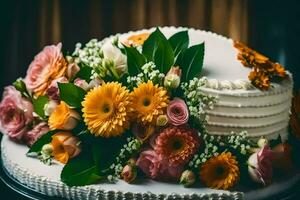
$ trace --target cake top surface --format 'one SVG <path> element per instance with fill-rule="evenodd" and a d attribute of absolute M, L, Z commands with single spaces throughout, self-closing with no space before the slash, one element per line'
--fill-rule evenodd
<path fill-rule="evenodd" d="M 183 28 L 166 27 L 162 27 L 161 30 L 164 35 L 168 38 L 172 35 L 182 30 L 188 30 L 189 37 L 190 41 L 190 46 L 205 42 L 205 52 L 203 68 L 201 76 L 205 76 L 209 79 L 215 79 L 221 81 L 229 81 L 244 80 L 248 80 L 248 75 L 250 71 L 250 68 L 244 67 L 237 58 L 238 50 L 234 48 L 232 40 L 214 33 L 199 30 Z M 155 30 L 154 28 L 150 29 L 146 29 L 134 32 L 127 33 L 120 36 L 121 41 L 124 40 L 129 36 L 135 33 L 151 32 Z"/>

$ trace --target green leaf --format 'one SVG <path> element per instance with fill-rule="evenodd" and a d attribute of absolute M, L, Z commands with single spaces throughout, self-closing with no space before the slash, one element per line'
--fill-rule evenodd
<path fill-rule="evenodd" d="M 86 65 L 82 64 L 81 63 L 80 70 L 76 75 L 75 78 L 80 78 L 84 80 L 88 83 L 91 81 L 92 69 L 92 68 Z"/>
<path fill-rule="evenodd" d="M 174 53 L 175 59 L 176 61 L 177 59 L 177 58 L 180 53 L 181 52 L 187 49 L 189 44 L 189 39 L 188 32 L 187 30 L 185 31 L 178 32 L 173 35 L 169 38 L 169 41 L 172 47 Z"/>
<path fill-rule="evenodd" d="M 128 68 L 128 72 L 130 76 L 133 76 L 141 72 L 141 68 L 146 62 L 146 60 L 144 56 L 134 47 L 128 47 L 124 45 L 125 51 L 126 51 L 127 59 Z"/>
<path fill-rule="evenodd" d="M 58 85 L 60 92 L 60 98 L 61 100 L 66 102 L 68 105 L 76 108 L 80 108 L 81 107 L 81 103 L 85 97 L 86 91 L 79 87 L 71 83 L 58 83 Z"/>
<path fill-rule="evenodd" d="M 52 130 L 54 131 L 50 131 L 39 138 L 30 148 L 27 153 L 28 154 L 34 152 L 40 152 L 43 146 L 46 144 L 50 143 L 52 141 L 52 137 L 56 132 L 57 134 L 58 130 Z"/>
<path fill-rule="evenodd" d="M 32 100 L 33 102 L 34 112 L 40 116 L 40 117 L 44 118 L 45 116 L 44 108 L 45 106 L 49 101 L 48 97 L 44 96 L 40 96 L 36 99 L 33 98 Z"/>
<path fill-rule="evenodd" d="M 126 138 L 124 137 L 120 137 L 118 138 L 99 138 L 95 139 L 92 143 L 92 146 L 93 158 L 98 169 L 101 175 L 106 175 L 106 173 L 111 165 L 115 160 L 116 156 L 119 154 L 120 150 L 122 147 L 126 142 Z"/>
<path fill-rule="evenodd" d="M 182 75 L 183 81 L 187 81 L 199 75 L 200 75 L 203 66 L 204 52 L 204 43 L 201 44 L 192 46 L 193 47 L 189 47 L 184 53 L 181 62 Z"/>
<path fill-rule="evenodd" d="M 22 78 L 18 78 L 13 84 L 13 85 L 17 91 L 18 90 L 25 98 L 30 98 L 31 100 L 31 96 L 26 87 L 26 85 L 23 80 Z"/>
<path fill-rule="evenodd" d="M 98 170 L 96 166 L 92 157 L 85 152 L 80 152 L 82 153 L 78 156 L 70 160 L 64 167 L 61 173 L 61 180 L 69 186 L 82 186 L 92 184 L 97 182 L 103 178 L 102 176 L 99 176 Z"/>
<path fill-rule="evenodd" d="M 148 38 L 144 43 L 142 48 L 142 52 L 145 57 L 146 57 L 148 62 L 153 61 L 156 65 L 160 72 L 165 73 L 167 72 L 174 63 L 174 53 L 171 46 L 169 42 L 159 29 L 157 28 Z"/>

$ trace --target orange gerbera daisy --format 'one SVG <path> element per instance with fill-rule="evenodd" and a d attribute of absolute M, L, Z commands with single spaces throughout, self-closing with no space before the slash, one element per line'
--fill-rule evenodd
<path fill-rule="evenodd" d="M 140 122 L 144 124 L 151 124 L 155 125 L 158 116 L 164 114 L 164 112 L 169 102 L 169 98 L 167 94 L 167 91 L 162 87 L 157 86 L 159 85 L 153 85 L 152 81 L 147 81 L 149 82 L 145 83 L 140 84 L 136 89 L 135 87 L 132 93 L 131 92 L 132 100 L 132 106 L 138 120 Z"/>
<path fill-rule="evenodd" d="M 150 34 L 151 33 L 142 33 L 134 35 L 133 35 L 127 38 L 127 40 L 123 42 L 123 44 L 129 47 L 130 46 L 139 46 L 143 45 L 143 44 L 148 38 Z"/>
<path fill-rule="evenodd" d="M 131 110 L 131 104 L 130 100 L 129 91 L 119 83 L 113 82 L 105 83 L 100 86 L 93 89 L 86 95 L 84 101 L 82 102 L 83 110 L 82 108 L 83 113 L 84 121 L 88 127 L 89 131 L 97 136 L 108 137 L 121 135 L 129 126 L 129 117 Z"/>
<path fill-rule="evenodd" d="M 230 153 L 229 152 L 225 153 L 223 151 L 223 153 L 215 157 L 210 158 L 210 159 L 203 164 L 200 168 L 200 178 L 203 182 L 206 185 L 211 188 L 218 189 L 223 189 L 225 190 L 231 187 L 235 184 L 236 184 L 239 178 L 240 173 L 239 169 L 238 164 L 235 157 Z"/>
<path fill-rule="evenodd" d="M 177 127 L 169 127 L 163 130 L 156 139 L 155 146 L 155 150 L 158 156 L 162 159 L 167 160 L 170 164 L 175 166 L 177 165 L 184 164 L 189 161 L 192 156 L 198 149 L 200 145 L 200 141 L 198 135 L 191 129 L 184 127 Z"/>

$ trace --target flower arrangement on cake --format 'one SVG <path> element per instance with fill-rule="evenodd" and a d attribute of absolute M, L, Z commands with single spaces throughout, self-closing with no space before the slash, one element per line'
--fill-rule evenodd
<path fill-rule="evenodd" d="M 288 171 L 292 168 L 291 145 L 280 140 L 272 141 L 262 138 L 257 141 L 248 139 L 246 132 L 232 133 L 228 136 L 216 136 L 208 134 L 206 127 L 207 116 L 206 110 L 212 109 L 218 97 L 205 94 L 200 89 L 206 82 L 201 77 L 201 73 L 205 51 L 205 43 L 189 46 L 189 37 L 187 31 L 178 32 L 167 39 L 158 28 L 154 31 L 130 36 L 126 41 L 119 41 L 118 37 L 99 41 L 94 39 L 84 45 L 77 44 L 74 53 L 63 55 L 62 44 L 47 46 L 37 55 L 31 63 L 24 79 L 19 79 L 11 86 L 6 87 L 0 105 L 0 124 L 1 132 L 5 133 L 14 141 L 27 144 L 29 148 L 27 155 L 36 158 L 49 165 L 54 162 L 65 164 L 61 174 L 61 181 L 70 186 L 81 186 L 96 183 L 102 180 L 115 181 L 118 177 L 130 183 L 143 176 L 160 181 L 168 181 L 179 182 L 187 187 L 199 182 L 208 187 L 218 189 L 229 189 L 244 179 L 250 179 L 263 185 L 271 183 L 274 170 Z M 240 43 L 234 43 L 240 51 L 239 58 L 245 66 L 254 68 L 249 77 L 254 86 L 267 91 L 273 78 L 285 78 L 286 74 L 283 67 Z"/>

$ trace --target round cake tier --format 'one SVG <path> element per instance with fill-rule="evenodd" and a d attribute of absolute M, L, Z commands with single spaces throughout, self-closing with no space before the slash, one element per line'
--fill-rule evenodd
<path fill-rule="evenodd" d="M 204 93 L 218 97 L 218 100 L 213 110 L 207 110 L 208 116 L 209 116 L 207 128 L 210 134 L 219 135 L 227 135 L 232 131 L 236 132 L 247 131 L 249 137 L 256 139 L 263 136 L 272 139 L 276 139 L 280 134 L 283 139 L 286 139 L 288 134 L 288 125 L 290 112 L 292 93 L 292 84 L 291 79 L 283 81 L 281 84 L 272 84 L 272 88 L 267 91 L 261 91 L 256 89 L 250 90 L 234 89 L 236 90 L 225 89 L 219 90 L 205 87 L 201 89 Z"/>
<path fill-rule="evenodd" d="M 293 86 L 292 76 L 289 74 L 288 78 L 280 83 L 272 83 L 271 88 L 267 91 L 262 91 L 254 87 L 248 79 L 248 75 L 251 69 L 243 66 L 237 58 L 238 50 L 234 48 L 232 40 L 214 33 L 193 29 L 169 27 L 159 28 L 167 38 L 179 31 L 188 30 L 190 41 L 190 45 L 194 45 L 205 41 L 205 52 L 203 68 L 201 76 L 204 80 L 205 86 L 200 89 L 205 93 L 219 98 L 213 110 L 207 110 L 209 118 L 207 128 L 209 134 L 220 135 L 230 135 L 232 131 L 236 132 L 247 131 L 249 136 L 255 139 L 264 136 L 270 139 L 278 138 L 279 133 L 283 139 L 287 137 L 287 130 L 292 94 L 292 84 Z M 122 42 L 131 35 L 146 32 L 151 32 L 155 29 L 144 30 L 118 35 Z"/>
<path fill-rule="evenodd" d="M 233 199 L 231 200 L 243 199 L 243 193 L 239 192 L 233 192 L 218 190 L 214 190 L 207 188 L 185 188 L 181 185 L 177 183 L 166 183 L 149 180 L 143 180 L 136 184 L 129 184 L 121 180 L 117 180 L 116 183 L 102 183 L 80 187 L 70 187 L 60 181 L 60 175 L 63 165 L 57 162 L 55 162 L 49 166 L 44 164 L 35 158 L 30 158 L 25 155 L 29 148 L 24 145 L 18 144 L 12 141 L 6 136 L 4 136 L 1 143 L 1 150 L 3 166 L 8 173 L 18 181 L 23 184 L 34 190 L 49 196 L 56 196 L 74 200 L 85 199 L 94 200 L 98 199 L 100 200 L 129 199 L 136 200 L 149 199 L 153 200 L 160 199 L 209 199 L 213 200 L 222 199 Z"/>

